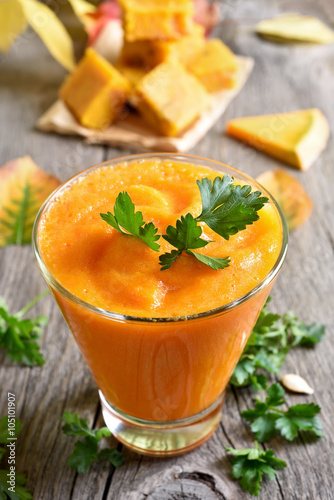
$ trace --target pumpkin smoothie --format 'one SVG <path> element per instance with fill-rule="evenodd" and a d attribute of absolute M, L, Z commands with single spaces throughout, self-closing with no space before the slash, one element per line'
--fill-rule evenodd
<path fill-rule="evenodd" d="M 119 232 L 101 219 L 100 213 L 112 212 L 118 193 L 126 191 L 145 222 L 153 222 L 161 235 L 183 215 L 189 212 L 195 217 L 201 213 L 201 196 L 196 181 L 205 178 L 212 180 L 225 173 L 206 168 L 208 161 L 197 158 L 150 154 L 133 159 L 113 161 L 85 171 L 57 191 L 40 214 L 37 233 L 37 261 L 75 337 L 79 347 L 103 395 L 112 406 L 133 417 L 153 421 L 172 421 L 192 416 L 206 409 L 221 396 L 246 343 L 258 315 L 269 293 L 284 258 L 282 218 L 273 202 L 267 203 L 258 213 L 260 219 L 226 240 L 201 221 L 202 238 L 212 242 L 197 252 L 214 257 L 230 257 L 229 268 L 215 270 L 184 252 L 169 269 L 162 271 L 158 256 L 173 249 L 163 238 L 159 238 L 160 251 L 154 251 L 136 237 Z M 235 184 L 252 184 L 251 180 L 232 170 Z M 212 167 L 224 170 L 224 165 L 211 161 Z"/>

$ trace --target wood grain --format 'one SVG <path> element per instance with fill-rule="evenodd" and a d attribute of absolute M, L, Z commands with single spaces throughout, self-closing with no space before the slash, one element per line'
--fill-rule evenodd
<path fill-rule="evenodd" d="M 78 474 L 66 465 L 75 439 L 62 435 L 60 418 L 64 410 L 75 411 L 96 427 L 103 425 L 95 384 L 51 296 L 47 296 L 35 307 L 34 312 L 49 315 L 50 322 L 42 338 L 42 351 L 47 361 L 43 367 L 33 368 L 18 367 L 0 354 L 0 415 L 7 413 L 7 391 L 16 393 L 17 415 L 22 419 L 23 427 L 17 446 L 17 468 L 28 475 L 28 484 L 37 500 L 167 500 L 174 499 L 229 500 L 250 498 L 232 478 L 229 459 L 224 451 L 224 446 L 249 447 L 252 439 L 248 426 L 239 413 L 251 405 L 254 394 L 250 389 L 235 390 L 229 386 L 220 427 L 212 438 L 197 450 L 178 458 L 156 459 L 140 456 L 123 448 L 126 464 L 115 470 L 103 462 L 93 466 L 88 474 Z M 288 395 L 288 405 L 312 401 L 321 405 L 325 437 L 310 444 L 302 436 L 293 443 L 275 439 L 269 443 L 277 455 L 288 462 L 288 468 L 279 472 L 276 481 L 264 481 L 260 495 L 261 500 L 330 500 L 334 498 L 332 482 L 334 441 L 333 414 L 334 389 L 332 363 L 334 348 L 331 338 L 334 321 L 334 197 L 334 171 L 333 167 L 334 145 L 331 139 L 326 150 L 307 173 L 291 172 L 302 182 L 314 203 L 314 211 L 310 220 L 291 234 L 288 258 L 274 289 L 272 308 L 281 313 L 291 308 L 306 322 L 320 321 L 327 324 L 327 334 L 322 343 L 313 349 L 297 349 L 290 354 L 282 372 L 296 372 L 308 380 L 315 389 L 313 396 Z M 193 149 L 192 153 L 223 161 L 255 177 L 267 169 L 286 166 L 226 136 L 224 132 L 226 122 L 234 117 L 315 107 L 319 107 L 326 115 L 333 130 L 334 120 L 334 46 L 288 46 L 271 44 L 255 36 L 249 28 L 256 20 L 289 10 L 312 13 L 326 21 L 333 17 L 333 6 L 330 0 L 314 3 L 298 1 L 288 3 L 278 0 L 227 0 L 221 5 L 225 20 L 217 33 L 237 54 L 255 58 L 255 68 L 242 93 L 237 97 L 207 136 Z M 35 121 L 57 97 L 57 90 L 64 77 L 65 73 L 50 56 L 34 33 L 29 32 L 14 45 L 9 55 L 0 55 L 0 164 L 28 153 L 42 168 L 64 180 L 83 169 L 106 159 L 133 152 L 81 144 L 80 139 L 42 134 L 34 129 Z M 46 288 L 36 266 L 31 247 L 12 247 L 0 249 L 0 292 L 14 312 Z M 116 441 L 110 438 L 109 445 L 116 445 Z"/>

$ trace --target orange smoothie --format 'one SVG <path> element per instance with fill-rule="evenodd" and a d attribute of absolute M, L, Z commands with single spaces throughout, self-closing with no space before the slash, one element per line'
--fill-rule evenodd
<path fill-rule="evenodd" d="M 195 415 L 213 404 L 224 390 L 246 343 L 258 315 L 268 295 L 282 260 L 282 221 L 277 209 L 271 201 L 259 211 L 260 220 L 226 240 L 214 233 L 204 222 L 202 238 L 214 241 L 197 252 L 217 257 L 230 257 L 230 266 L 225 269 L 214 270 L 186 254 L 182 254 L 168 270 L 160 271 L 159 254 L 171 251 L 172 247 L 160 237 L 160 252 L 155 252 L 137 238 L 119 233 L 101 219 L 100 213 L 112 212 L 117 194 L 128 191 L 137 211 L 141 211 L 145 222 L 153 222 L 159 229 L 159 234 L 164 234 L 168 225 L 175 225 L 177 219 L 189 212 L 196 217 L 201 213 L 201 197 L 196 181 L 205 177 L 212 179 L 225 174 L 201 166 L 200 160 L 190 157 L 186 161 L 149 155 L 137 160 L 119 162 L 115 165 L 101 165 L 78 176 L 53 196 L 40 216 L 37 237 L 39 264 L 74 335 L 81 351 L 101 391 L 111 405 L 131 416 L 152 421 L 172 421 Z M 244 179 L 239 179 L 236 171 L 235 183 L 252 184 Z"/>

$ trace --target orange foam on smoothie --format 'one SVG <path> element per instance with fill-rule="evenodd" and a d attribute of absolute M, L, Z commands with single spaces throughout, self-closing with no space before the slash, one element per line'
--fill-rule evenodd
<path fill-rule="evenodd" d="M 137 210 L 141 211 L 145 222 L 153 222 L 159 229 L 159 234 L 163 234 L 169 224 L 174 225 L 179 216 L 190 211 L 195 217 L 201 213 L 201 199 L 196 180 L 206 177 L 213 180 L 219 173 L 207 168 L 194 165 L 155 159 L 119 163 L 116 167 L 108 166 L 92 171 L 72 184 L 70 189 L 65 190 L 44 214 L 39 228 L 38 239 L 42 259 L 53 276 L 63 287 L 84 301 L 109 311 L 140 317 L 165 317 L 190 315 L 220 307 L 242 296 L 260 283 L 274 266 L 281 248 L 282 232 L 280 220 L 276 209 L 270 204 L 266 204 L 259 213 L 260 219 L 227 241 L 215 233 L 205 224 L 201 223 L 203 231 L 202 238 L 214 241 L 198 252 L 217 257 L 231 257 L 230 267 L 221 270 L 213 270 L 185 253 L 166 271 L 160 271 L 159 254 L 173 249 L 163 238 L 158 241 L 161 246 L 160 252 L 155 252 L 137 238 L 119 233 L 101 219 L 100 213 L 112 212 L 117 195 L 122 191 L 128 192 Z"/>

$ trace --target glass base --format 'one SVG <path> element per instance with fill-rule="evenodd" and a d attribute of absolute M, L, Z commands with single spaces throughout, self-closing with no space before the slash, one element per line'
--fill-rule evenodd
<path fill-rule="evenodd" d="M 129 416 L 112 406 L 105 398 L 101 391 L 99 392 L 102 408 L 102 412 L 106 425 L 115 437 L 122 443 L 130 449 L 138 453 L 153 456 L 174 456 L 188 452 L 199 446 L 209 439 L 216 429 L 220 421 L 222 407 L 225 395 L 225 392 L 207 409 L 191 417 L 179 420 L 161 422 L 144 420 Z"/>

